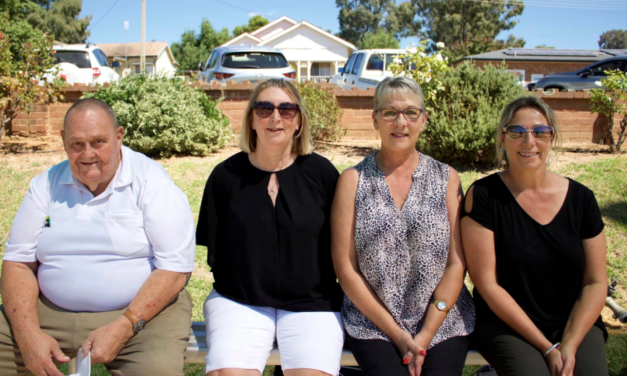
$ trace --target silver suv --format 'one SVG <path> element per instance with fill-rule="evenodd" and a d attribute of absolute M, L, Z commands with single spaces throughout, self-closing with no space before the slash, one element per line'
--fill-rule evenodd
<path fill-rule="evenodd" d="M 296 74 L 281 51 L 271 47 L 251 46 L 228 46 L 215 48 L 205 63 L 199 63 L 199 80 L 209 83 L 216 81 L 224 84 L 227 81 L 233 81 L 238 82 L 249 81 L 253 83 L 274 78 L 293 80 L 296 78 Z"/>
<path fill-rule="evenodd" d="M 614 70 L 619 70 L 626 71 L 627 67 L 627 55 L 622 55 L 609 58 L 593 64 L 573 72 L 550 74 L 538 81 L 535 85 L 534 89 L 545 89 L 543 90 L 554 89 L 563 90 L 568 89 L 581 90 L 599 88 L 595 83 L 606 77 L 605 71 Z"/>

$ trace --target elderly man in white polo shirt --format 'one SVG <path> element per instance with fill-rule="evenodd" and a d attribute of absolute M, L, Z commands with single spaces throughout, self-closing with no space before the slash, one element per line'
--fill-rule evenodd
<path fill-rule="evenodd" d="M 61 134 L 68 160 L 51 168 L 31 181 L 29 190 L 14 220 L 2 264 L 1 291 L 3 304 L 0 316 L 0 375 L 22 375 L 31 372 L 36 375 L 61 376 L 55 364 L 70 361 L 68 355 L 91 352 L 92 363 L 104 363 L 113 375 L 183 375 L 184 353 L 190 333 L 192 302 L 184 284 L 194 268 L 195 244 L 193 217 L 187 199 L 160 165 L 141 154 L 122 146 L 124 129 L 118 126 L 112 109 L 106 103 L 93 99 L 84 99 L 74 104 L 67 113 Z"/>

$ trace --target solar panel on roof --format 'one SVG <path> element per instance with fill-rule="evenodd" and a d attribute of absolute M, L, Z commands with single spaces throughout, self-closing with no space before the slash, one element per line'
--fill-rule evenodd
<path fill-rule="evenodd" d="M 589 57 L 595 57 L 599 55 L 599 53 L 595 51 L 585 50 L 571 50 L 549 49 L 518 49 L 510 48 L 506 50 L 505 49 L 504 54 L 511 56 L 566 56 Z"/>
<path fill-rule="evenodd" d="M 609 54 L 617 56 L 620 55 L 627 55 L 627 49 L 602 49 L 601 51 Z"/>

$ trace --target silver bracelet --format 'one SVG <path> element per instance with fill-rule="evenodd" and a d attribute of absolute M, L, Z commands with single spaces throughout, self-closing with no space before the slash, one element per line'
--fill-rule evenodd
<path fill-rule="evenodd" d="M 557 342 L 546 351 L 543 356 L 546 357 L 549 353 L 555 349 L 560 347 L 560 342 Z"/>

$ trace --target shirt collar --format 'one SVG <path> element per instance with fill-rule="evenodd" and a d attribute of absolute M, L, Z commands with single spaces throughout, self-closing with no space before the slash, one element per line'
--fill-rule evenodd
<path fill-rule="evenodd" d="M 121 147 L 122 158 L 112 181 L 104 192 L 108 192 L 112 189 L 126 186 L 132 183 L 134 176 L 132 165 L 131 156 L 132 151 L 126 146 Z M 79 189 L 84 188 L 84 185 L 76 178 L 72 172 L 68 160 L 66 167 L 60 177 L 59 183 L 73 185 Z"/>

